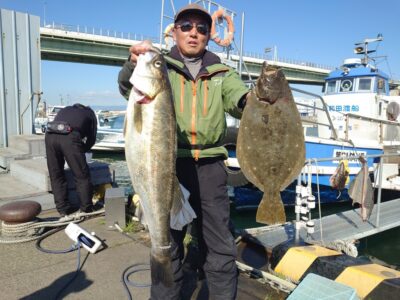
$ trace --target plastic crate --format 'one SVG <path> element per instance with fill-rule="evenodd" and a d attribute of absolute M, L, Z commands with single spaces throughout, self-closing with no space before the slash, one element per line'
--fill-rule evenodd
<path fill-rule="evenodd" d="M 348 286 L 315 274 L 309 273 L 301 282 L 298 286 L 289 296 L 286 300 L 315 300 L 319 299 L 323 300 L 327 299 L 338 300 L 354 300 L 359 299 L 354 288 Z"/>

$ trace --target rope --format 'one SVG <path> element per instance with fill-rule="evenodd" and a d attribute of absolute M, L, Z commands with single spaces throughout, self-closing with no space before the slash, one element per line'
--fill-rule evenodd
<path fill-rule="evenodd" d="M 353 242 L 349 241 L 339 240 L 335 240 L 324 245 L 325 247 L 342 252 L 349 256 L 356 257 L 358 256 L 358 252 L 357 248 L 354 244 Z"/>
<path fill-rule="evenodd" d="M 3 221 L 1 223 L 1 229 L 0 244 L 4 244 L 19 243 L 27 242 L 35 240 L 41 237 L 44 233 L 47 227 L 53 228 L 67 225 L 71 222 L 77 223 L 82 222 L 85 218 L 104 213 L 104 209 L 95 212 L 87 213 L 82 213 L 76 214 L 72 220 L 61 221 L 60 222 L 58 218 L 53 221 L 42 221 L 42 219 L 37 218 L 33 221 L 24 223 L 16 224 L 10 224 Z"/>

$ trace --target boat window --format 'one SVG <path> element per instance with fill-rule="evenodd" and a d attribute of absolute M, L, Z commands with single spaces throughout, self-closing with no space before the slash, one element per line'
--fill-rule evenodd
<path fill-rule="evenodd" d="M 352 78 L 346 78 L 348 79 L 341 80 L 340 87 L 340 92 L 349 92 L 353 91 L 353 87 L 354 85 L 353 83 L 354 79 Z"/>
<path fill-rule="evenodd" d="M 384 79 L 383 78 L 379 78 L 378 81 L 378 85 L 377 83 L 378 89 L 378 94 L 386 94 L 385 83 Z"/>
<path fill-rule="evenodd" d="M 332 81 L 328 81 L 326 87 L 326 94 L 331 94 L 336 92 L 336 81 L 334 80 L 330 80 Z"/>
<path fill-rule="evenodd" d="M 124 115 L 120 115 L 116 117 L 113 121 L 110 127 L 113 129 L 123 129 L 124 125 L 124 121 L 125 117 Z"/>
<path fill-rule="evenodd" d="M 359 79 L 359 83 L 358 90 L 361 91 L 370 91 L 371 89 L 371 82 L 372 82 L 371 78 L 361 78 Z"/>

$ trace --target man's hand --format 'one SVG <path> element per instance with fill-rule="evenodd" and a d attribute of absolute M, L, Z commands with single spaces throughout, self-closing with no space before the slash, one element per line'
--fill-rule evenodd
<path fill-rule="evenodd" d="M 134 64 L 136 64 L 138 56 L 148 51 L 152 48 L 152 44 L 151 41 L 147 40 L 146 40 L 142 42 L 131 46 L 129 49 L 130 55 L 130 61 Z"/>

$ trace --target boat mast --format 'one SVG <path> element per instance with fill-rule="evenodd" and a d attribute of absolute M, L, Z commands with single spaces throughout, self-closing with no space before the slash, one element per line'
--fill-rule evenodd
<path fill-rule="evenodd" d="M 364 58 L 361 61 L 361 63 L 365 66 L 367 66 L 370 59 L 368 55 L 370 53 L 376 52 L 376 50 L 368 50 L 368 44 L 374 42 L 379 42 L 383 40 L 383 36 L 380 32 L 377 36 L 377 38 L 368 39 L 368 38 L 363 41 L 364 42 L 355 43 L 356 47 L 355 49 L 354 47 L 354 53 L 357 54 L 364 54 Z"/>

